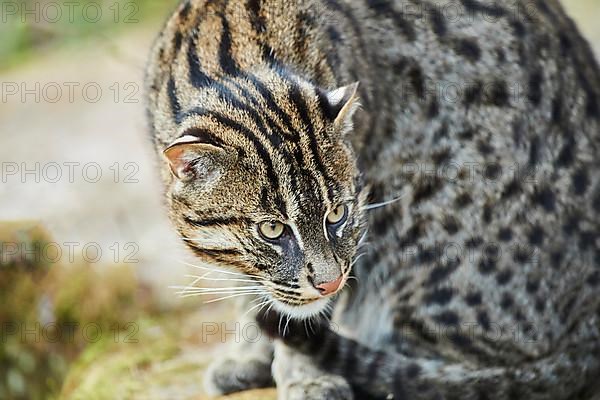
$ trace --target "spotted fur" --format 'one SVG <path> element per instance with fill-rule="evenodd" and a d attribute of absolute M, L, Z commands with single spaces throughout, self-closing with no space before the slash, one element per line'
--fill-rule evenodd
<path fill-rule="evenodd" d="M 357 397 L 496 399 L 572 399 L 589 397 L 600 369 L 600 159 L 600 71 L 589 47 L 556 0 L 510 1 L 465 0 L 437 3 L 424 0 L 308 0 L 293 2 L 278 0 L 192 0 L 183 2 L 164 27 L 153 49 L 147 73 L 149 118 L 157 151 L 165 161 L 161 165 L 172 220 L 186 243 L 201 260 L 224 267 L 232 267 L 260 280 L 277 300 L 279 312 L 303 319 L 321 311 L 331 298 L 319 296 L 313 285 L 347 275 L 354 260 L 352 290 L 339 298 L 333 317 L 337 331 L 325 327 L 307 338 L 301 325 L 276 346 L 275 363 L 307 374 L 273 372 L 282 398 L 347 398 L 349 384 Z M 261 238 L 256 225 L 267 218 L 286 222 L 290 228 L 286 243 L 272 244 Z M 323 218 L 338 203 L 348 204 L 350 216 L 340 232 L 329 233 Z M 366 231 L 368 244 L 364 256 L 358 242 Z M 450 5 L 461 12 L 459 17 L 447 15 Z"/>

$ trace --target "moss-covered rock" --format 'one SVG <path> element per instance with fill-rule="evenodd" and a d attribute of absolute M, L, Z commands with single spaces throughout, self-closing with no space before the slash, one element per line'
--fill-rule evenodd
<path fill-rule="evenodd" d="M 203 335 L 206 321 L 233 321 L 229 303 L 204 308 L 192 299 L 176 309 L 160 309 L 151 290 L 138 282 L 132 265 L 116 265 L 101 271 L 84 261 L 63 265 L 46 252 L 52 242 L 50 235 L 37 222 L 26 222 L 0 223 L 0 250 L 4 251 L 0 260 L 0 399 L 14 400 L 127 399 L 179 399 L 202 400 L 209 398 L 203 393 L 202 373 L 212 358 L 220 356 L 220 335 Z M 275 399 L 275 390 L 259 390 L 228 396 L 227 399 L 266 400 Z"/>
<path fill-rule="evenodd" d="M 62 265 L 48 251 L 56 246 L 47 231 L 34 221 L 0 223 L 0 399 L 19 400 L 53 399 L 60 391 L 71 362 L 76 359 L 84 348 L 130 329 L 129 322 L 138 320 L 142 315 L 151 315 L 154 311 L 151 297 L 141 290 L 131 267 L 117 265 L 100 272 L 86 263 Z"/>
<path fill-rule="evenodd" d="M 203 321 L 223 318 L 223 310 L 216 308 L 209 311 L 175 313 L 155 319 L 146 319 L 138 322 L 139 330 L 136 343 L 103 343 L 88 347 L 72 369 L 65 383 L 60 400 L 95 399 L 154 399 L 209 400 L 203 391 L 203 371 L 214 357 L 218 357 L 221 352 L 220 344 L 199 340 Z M 274 389 L 250 391 L 222 397 L 223 400 L 276 400 L 276 394 Z"/>

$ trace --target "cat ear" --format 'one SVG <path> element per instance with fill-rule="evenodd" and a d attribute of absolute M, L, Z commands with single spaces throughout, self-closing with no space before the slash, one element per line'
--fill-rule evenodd
<path fill-rule="evenodd" d="M 345 86 L 329 91 L 322 91 L 320 94 L 321 99 L 320 100 L 326 117 L 330 120 L 345 133 L 352 129 L 352 118 L 359 105 L 358 101 L 357 90 L 360 82 L 356 82 L 349 85 Z"/>
<path fill-rule="evenodd" d="M 176 178 L 182 181 L 199 180 L 207 183 L 218 179 L 225 171 L 232 161 L 233 157 L 232 153 L 211 140 L 208 141 L 198 136 L 188 134 L 181 137 L 168 146 L 163 152 L 164 155 L 169 164 L 171 171 Z"/>

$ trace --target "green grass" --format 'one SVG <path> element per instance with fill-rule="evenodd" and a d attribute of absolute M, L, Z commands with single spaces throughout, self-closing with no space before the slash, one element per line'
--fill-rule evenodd
<path fill-rule="evenodd" d="M 56 1 L 36 0 L 32 2 L 4 2 L 0 15 L 0 70 L 7 69 L 38 55 L 58 48 L 83 42 L 87 39 L 120 31 L 165 18 L 178 0 L 63 0 Z"/>

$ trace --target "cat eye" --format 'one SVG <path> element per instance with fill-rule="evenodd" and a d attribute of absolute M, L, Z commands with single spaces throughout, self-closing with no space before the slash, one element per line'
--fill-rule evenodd
<path fill-rule="evenodd" d="M 276 221 L 267 221 L 259 224 L 259 231 L 261 235 L 265 238 L 269 240 L 275 240 L 281 237 L 285 230 L 285 226 L 283 223 Z"/>
<path fill-rule="evenodd" d="M 347 211 L 347 206 L 343 204 L 340 204 L 327 214 L 326 219 L 329 224 L 338 224 L 344 221 L 347 216 L 348 210 Z"/>

